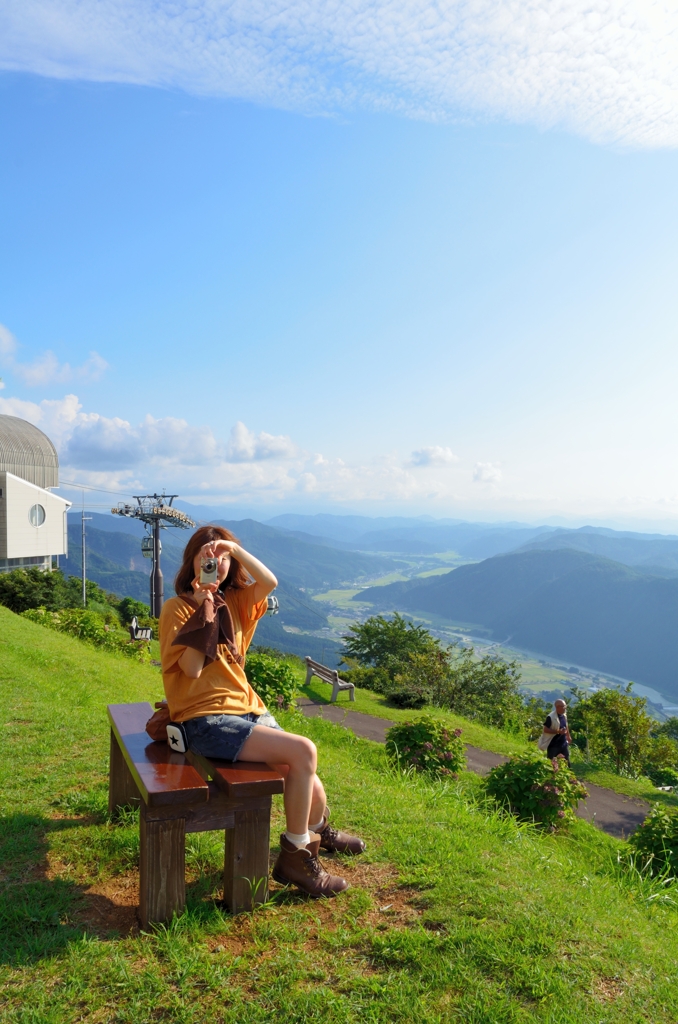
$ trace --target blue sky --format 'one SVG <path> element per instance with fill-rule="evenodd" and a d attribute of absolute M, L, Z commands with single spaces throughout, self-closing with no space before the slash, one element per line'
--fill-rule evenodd
<path fill-rule="evenodd" d="M 427 25 L 417 4 L 172 5 L 186 14 L 178 32 L 166 5 L 108 1 L 94 8 L 101 24 L 82 23 L 82 4 L 29 0 L 0 14 L 0 306 L 1 412 L 28 417 L 58 442 L 65 479 L 126 492 L 166 487 L 198 502 L 269 510 L 340 510 L 535 520 L 551 517 L 678 527 L 676 269 L 678 176 L 675 49 L 661 15 L 629 24 L 611 5 L 541 4 L 542 17 L 522 25 L 523 7 L 510 2 L 430 8 Z"/>

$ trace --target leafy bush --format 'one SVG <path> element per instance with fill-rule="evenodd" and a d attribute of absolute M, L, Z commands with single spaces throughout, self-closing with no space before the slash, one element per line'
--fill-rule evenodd
<path fill-rule="evenodd" d="M 655 723 L 646 713 L 646 699 L 632 696 L 630 683 L 625 690 L 602 689 L 592 694 L 573 686 L 572 692 L 578 701 L 569 708 L 568 719 L 573 738 L 588 758 L 603 764 L 608 763 L 616 773 L 635 776 L 641 772 L 651 743 L 650 731 Z"/>
<path fill-rule="evenodd" d="M 393 688 L 393 683 L 387 670 L 383 667 L 359 665 L 354 659 L 346 657 L 344 660 L 350 668 L 340 668 L 340 677 L 346 681 L 351 682 L 358 687 L 369 689 L 379 694 L 390 695 Z"/>
<path fill-rule="evenodd" d="M 674 876 L 678 874 L 678 810 L 673 809 L 669 810 L 659 805 L 655 804 L 647 817 L 629 839 L 630 846 L 643 860 L 652 875 L 668 873 Z"/>
<path fill-rule="evenodd" d="M 644 774 L 656 785 L 675 785 L 678 781 L 678 743 L 663 733 L 651 738 L 645 756 L 643 767 Z"/>
<path fill-rule="evenodd" d="M 514 757 L 490 770 L 485 780 L 486 792 L 500 802 L 508 805 L 518 817 L 539 822 L 554 827 L 572 816 L 579 800 L 588 796 L 586 788 L 574 775 L 563 758 L 550 760 L 536 752 L 528 752 Z"/>
<path fill-rule="evenodd" d="M 149 626 L 154 629 L 154 634 L 157 638 L 158 619 L 150 616 L 150 607 L 146 604 L 130 597 L 124 597 L 118 602 L 117 609 L 120 619 L 123 625 L 129 625 L 135 616 L 139 626 L 147 627 Z"/>
<path fill-rule="evenodd" d="M 286 708 L 292 704 L 296 696 L 297 690 L 297 678 L 291 666 L 285 661 L 265 653 L 253 651 L 247 655 L 245 670 L 248 680 L 254 689 L 269 709 Z"/>
<path fill-rule="evenodd" d="M 66 582 L 61 571 L 49 572 L 36 567 L 32 567 L 25 569 L 17 569 L 4 573 L 0 573 L 0 603 L 16 613 L 21 613 L 29 609 L 45 608 L 55 610 L 64 607 L 66 602 Z"/>
<path fill-rule="evenodd" d="M 94 646 L 118 653 L 142 662 L 148 662 L 150 658 L 150 649 L 148 643 L 138 642 L 132 643 L 125 634 L 108 626 L 101 615 L 87 609 L 63 609 L 59 611 L 51 611 L 43 609 L 30 609 L 22 613 L 23 617 L 45 627 L 68 634 Z"/>
<path fill-rule="evenodd" d="M 387 734 L 386 751 L 389 758 L 401 767 L 413 767 L 415 770 L 445 776 L 452 775 L 465 767 L 465 754 L 460 729 L 450 730 L 442 723 L 429 716 L 425 716 L 415 722 L 406 722 L 392 727 Z"/>
<path fill-rule="evenodd" d="M 666 736 L 678 742 L 678 717 L 672 716 L 662 723 L 655 722 L 650 733 L 654 737 Z"/>
<path fill-rule="evenodd" d="M 31 609 L 45 608 L 50 611 L 57 611 L 66 608 L 82 608 L 82 580 L 72 576 L 66 578 L 61 570 L 46 571 L 39 567 L 17 568 L 7 573 L 0 573 L 0 603 L 18 614 Z M 91 580 L 86 580 L 86 590 L 87 604 L 116 624 L 121 620 L 117 610 L 122 603 L 114 594 L 105 591 Z M 148 615 L 149 607 L 135 601 Z"/>

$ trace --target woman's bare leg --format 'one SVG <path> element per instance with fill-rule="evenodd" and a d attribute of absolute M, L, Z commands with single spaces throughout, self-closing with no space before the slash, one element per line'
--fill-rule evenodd
<path fill-rule="evenodd" d="M 316 774 L 313 779 L 313 784 L 311 806 L 309 818 L 309 831 L 312 825 L 320 823 L 324 816 L 327 804 L 326 795 L 322 782 Z M 288 764 L 271 764 L 287 780 L 289 768 Z"/>
<path fill-rule="evenodd" d="M 260 761 L 286 768 L 286 781 L 284 799 L 287 827 L 290 833 L 301 835 L 307 832 L 310 820 L 317 823 L 324 813 L 325 795 L 321 784 L 316 775 L 317 752 L 314 744 L 305 737 L 262 726 L 255 726 L 242 748 L 239 757 L 240 761 Z M 311 811 L 317 812 L 322 799 L 322 808 L 316 818 L 311 816 Z"/>

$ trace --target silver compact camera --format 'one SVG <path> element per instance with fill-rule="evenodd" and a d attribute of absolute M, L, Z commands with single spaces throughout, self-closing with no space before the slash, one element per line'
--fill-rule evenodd
<path fill-rule="evenodd" d="M 217 582 L 218 559 L 211 557 L 201 559 L 200 582 L 202 584 L 213 584 Z"/>

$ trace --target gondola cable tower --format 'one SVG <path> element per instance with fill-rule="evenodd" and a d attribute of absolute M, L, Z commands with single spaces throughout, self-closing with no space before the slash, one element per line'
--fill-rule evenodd
<path fill-rule="evenodd" d="M 113 514 L 134 518 L 143 522 L 149 535 L 142 539 L 142 554 L 146 557 L 152 557 L 153 562 L 150 580 L 150 611 L 152 616 L 158 618 L 160 614 L 164 598 L 164 587 L 160 561 L 161 549 L 160 530 L 170 527 L 188 529 L 195 527 L 195 522 L 179 509 L 174 508 L 172 502 L 179 496 L 163 494 L 133 496 L 137 505 L 121 502 L 111 510 Z"/>

